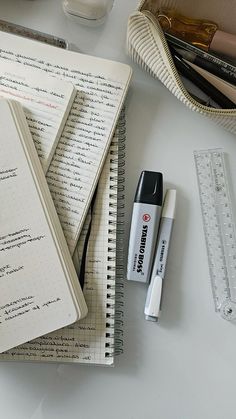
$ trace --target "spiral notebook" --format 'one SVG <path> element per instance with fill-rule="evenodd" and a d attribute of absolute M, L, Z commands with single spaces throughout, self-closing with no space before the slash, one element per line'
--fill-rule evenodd
<path fill-rule="evenodd" d="M 123 314 L 122 310 L 123 304 L 122 299 L 123 295 L 122 270 L 122 237 L 123 233 L 122 225 L 124 190 L 124 167 L 125 115 L 122 111 L 98 185 L 94 204 L 88 215 L 76 249 L 75 265 L 79 265 L 83 258 L 85 242 L 90 231 L 87 249 L 83 290 L 89 313 L 86 318 L 69 326 L 19 346 L 0 355 L 0 360 L 36 361 L 40 362 L 67 362 L 102 365 L 112 365 L 114 361 L 114 356 L 122 351 L 123 342 L 122 335 Z"/>

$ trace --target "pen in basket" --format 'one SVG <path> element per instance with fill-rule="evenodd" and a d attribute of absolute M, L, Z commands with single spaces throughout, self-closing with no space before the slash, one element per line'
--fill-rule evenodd
<path fill-rule="evenodd" d="M 166 32 L 165 31 L 165 36 L 168 43 L 174 47 L 182 50 L 181 54 L 184 58 L 193 63 L 217 76 L 226 81 L 236 86 L 236 67 L 213 54 L 208 52 L 206 52 L 195 46 L 186 42 L 179 38 Z"/>
<path fill-rule="evenodd" d="M 199 88 L 218 104 L 221 108 L 226 109 L 232 109 L 236 107 L 236 105 L 226 96 L 222 93 L 202 76 L 199 74 L 183 60 L 182 56 L 171 46 L 169 46 L 170 51 L 172 55 L 173 60 L 177 69 L 181 75 L 185 77 L 191 81 Z"/>

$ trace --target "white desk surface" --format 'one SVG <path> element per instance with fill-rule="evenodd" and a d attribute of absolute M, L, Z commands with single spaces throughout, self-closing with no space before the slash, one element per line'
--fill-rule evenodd
<path fill-rule="evenodd" d="M 0 5 L 0 18 L 64 37 L 76 44 L 83 52 L 129 63 L 134 68 L 133 78 L 127 101 L 126 198 L 126 213 L 127 237 L 134 193 L 140 172 L 144 169 L 164 172 L 165 186 L 177 188 L 178 194 L 178 205 L 167 272 L 162 316 L 159 325 L 144 320 L 143 309 L 147 287 L 136 283 L 130 283 L 125 285 L 125 301 L 124 354 L 117 358 L 115 368 L 89 367 L 85 366 L 14 363 L 0 363 L 0 419 L 158 419 L 236 419 L 235 379 L 236 372 L 236 326 L 221 319 L 214 311 L 203 231 L 193 154 L 194 149 L 223 147 L 228 156 L 233 187 L 236 193 L 236 138 L 206 119 L 188 110 L 158 82 L 145 73 L 125 55 L 125 38 L 127 18 L 137 4 L 137 0 L 117 0 L 106 24 L 98 28 L 87 28 L 74 23 L 64 16 L 60 0 L 1 0 Z"/>

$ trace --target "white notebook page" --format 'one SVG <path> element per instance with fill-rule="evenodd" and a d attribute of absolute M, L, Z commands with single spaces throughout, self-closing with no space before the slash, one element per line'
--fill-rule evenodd
<path fill-rule="evenodd" d="M 72 83 L 61 81 L 48 75 L 44 72 L 40 70 L 32 68 L 27 68 L 24 64 L 10 62 L 0 58 L 0 96 L 20 102 L 23 107 L 30 130 L 40 159 L 45 173 L 47 171 L 62 131 L 76 93 Z"/>
<path fill-rule="evenodd" d="M 130 68 L 126 65 L 63 50 L 12 35 L 1 33 L 0 42 L 0 57 L 9 61 L 21 62 L 25 67 L 42 69 L 46 72 L 73 83 L 78 89 L 76 98 L 73 105 L 47 174 L 47 180 L 63 229 L 71 254 L 73 253 L 86 216 L 106 155 L 117 120 L 127 89 L 131 74 Z"/>

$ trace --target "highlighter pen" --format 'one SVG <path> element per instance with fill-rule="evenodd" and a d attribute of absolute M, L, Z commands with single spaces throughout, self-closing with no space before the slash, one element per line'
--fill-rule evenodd
<path fill-rule="evenodd" d="M 156 253 L 152 271 L 151 280 L 148 290 L 147 295 L 144 312 L 146 320 L 157 321 L 161 307 L 161 302 L 163 282 L 165 274 L 166 267 L 169 248 L 173 226 L 175 214 L 176 198 L 176 190 L 172 189 L 168 189 L 166 193 L 163 208 L 158 235 Z"/>
<path fill-rule="evenodd" d="M 163 196 L 163 177 L 161 173 L 149 171 L 143 171 L 140 176 L 134 201 L 130 233 L 128 253 L 127 279 L 133 281 L 138 281 L 146 284 L 150 279 L 151 267 L 160 219 Z"/>

